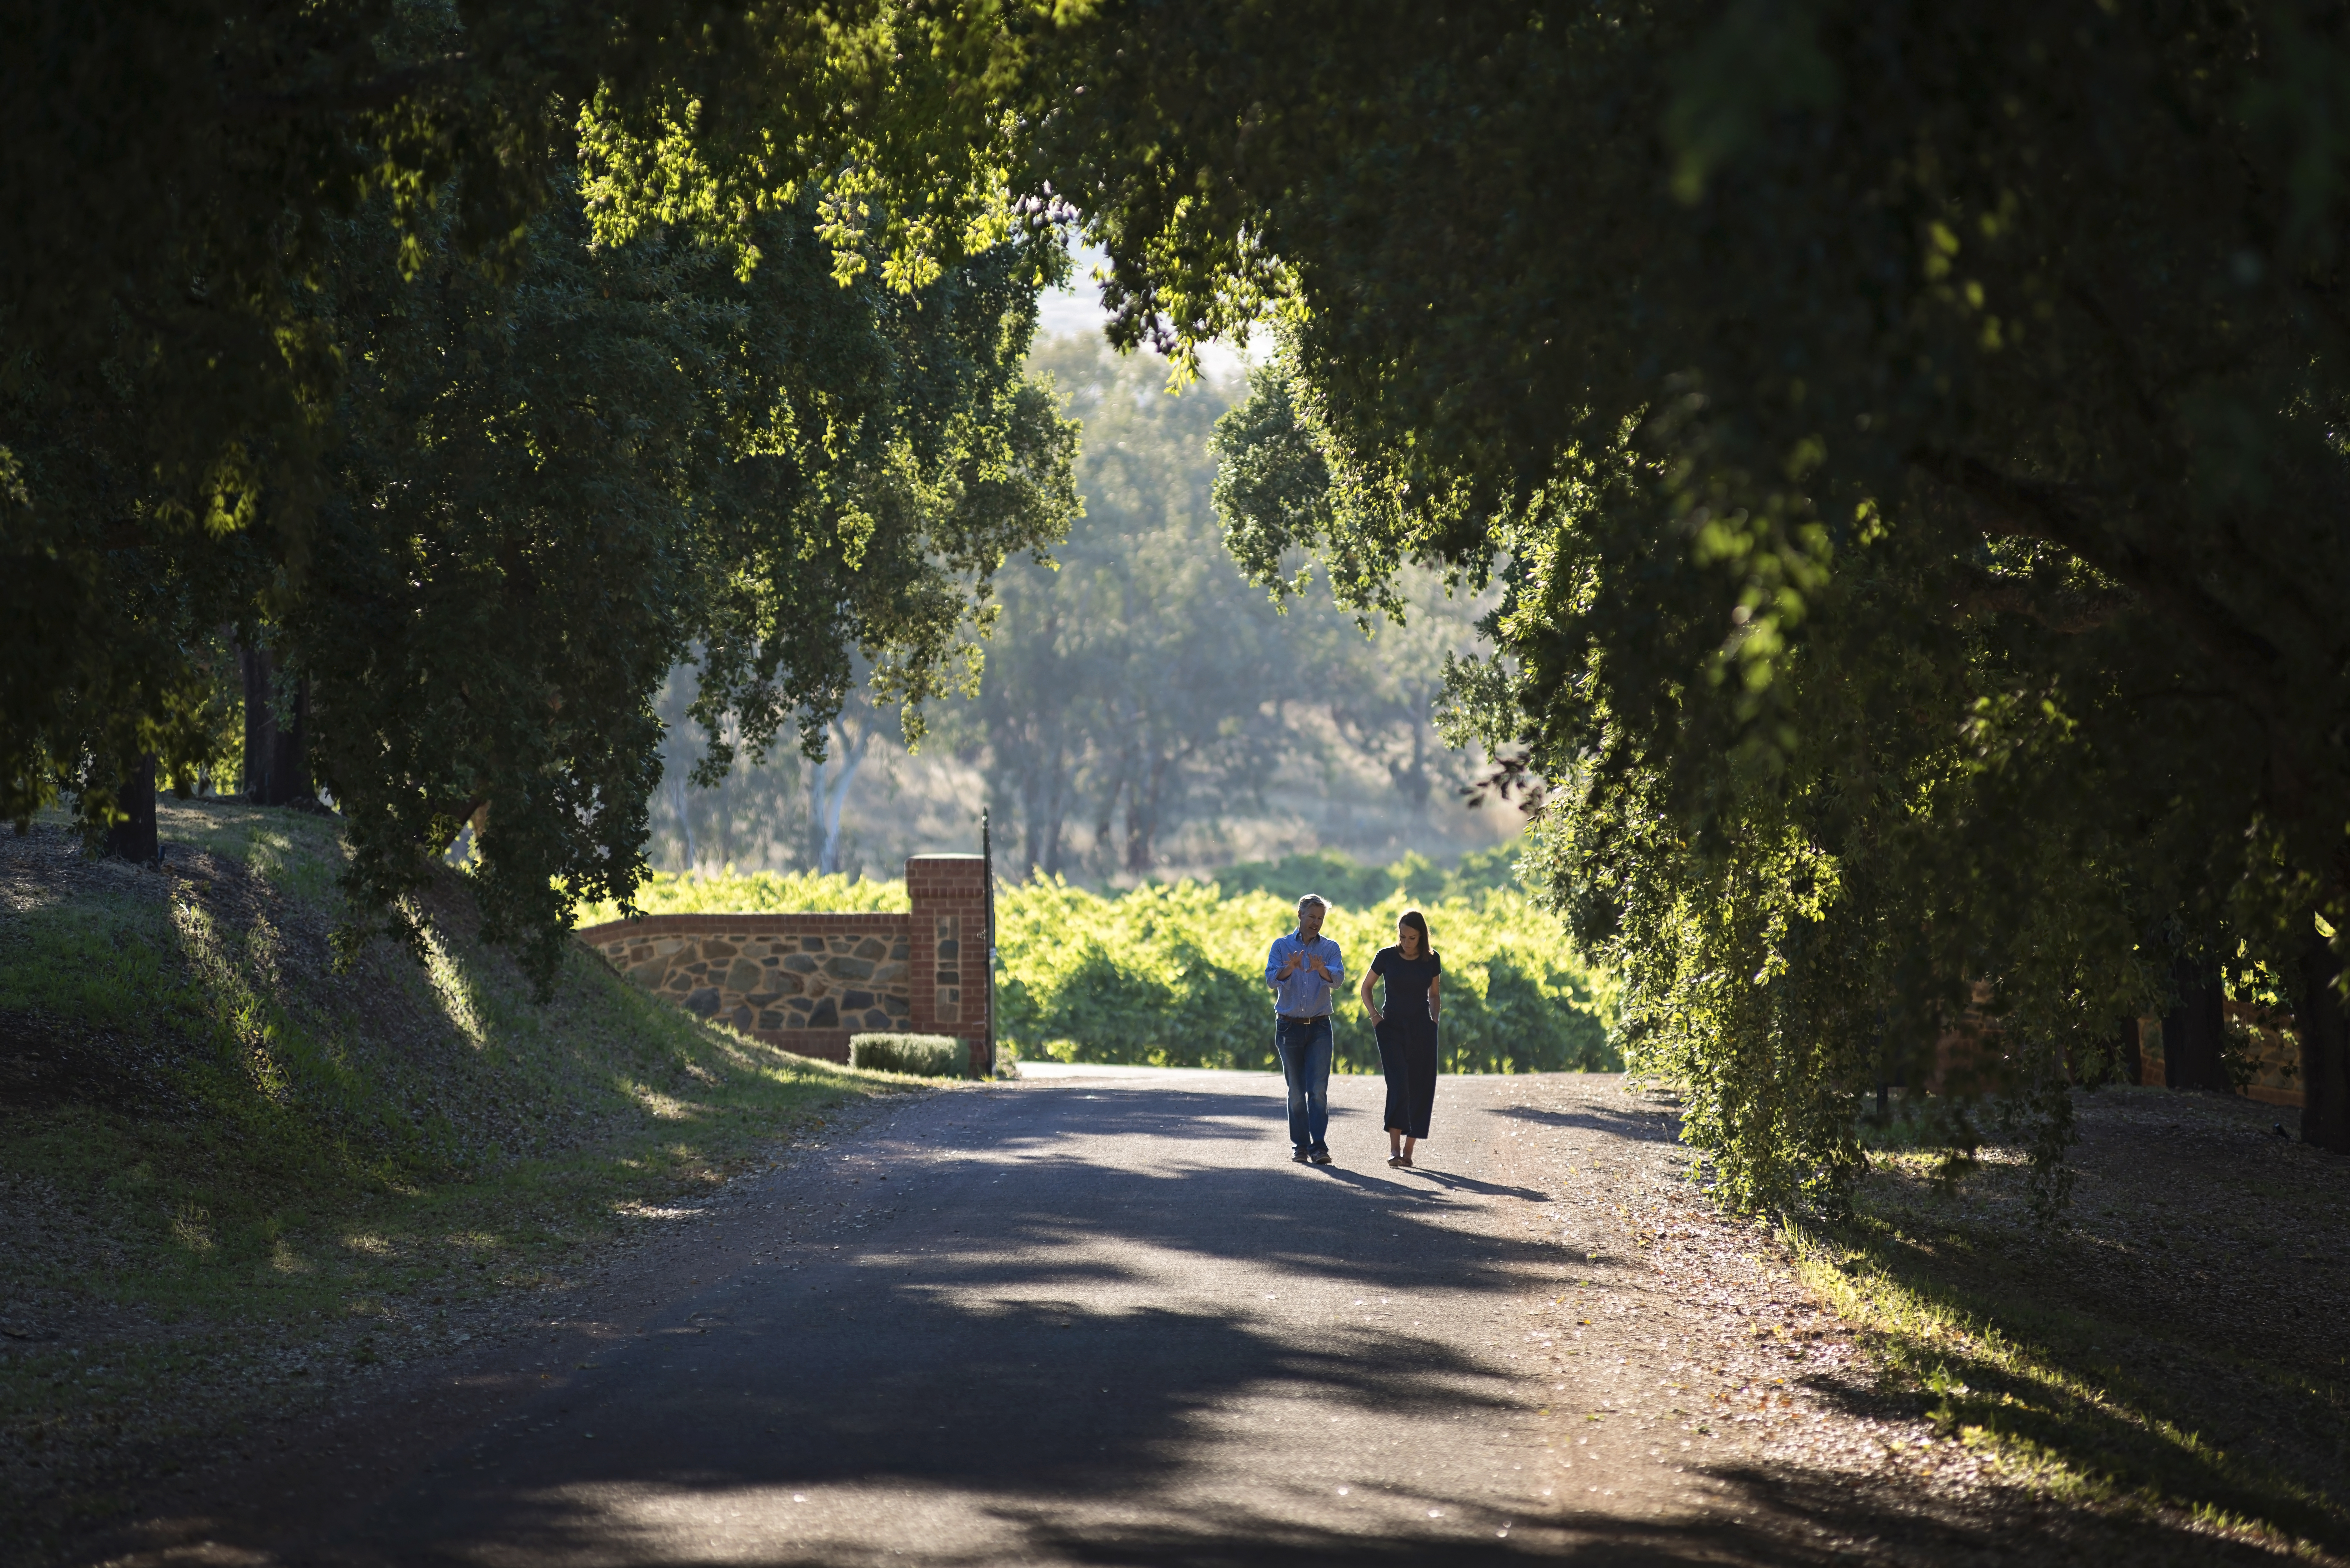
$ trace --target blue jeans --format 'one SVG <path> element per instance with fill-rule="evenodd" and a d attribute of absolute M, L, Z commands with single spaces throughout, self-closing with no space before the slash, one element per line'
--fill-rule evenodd
<path fill-rule="evenodd" d="M 1332 1021 L 1326 1016 L 1303 1020 L 1281 1016 L 1276 1020 L 1276 1046 L 1287 1087 L 1289 1132 L 1294 1149 L 1309 1153 L 1325 1152 L 1328 1114 L 1328 1083 L 1333 1059 Z"/>

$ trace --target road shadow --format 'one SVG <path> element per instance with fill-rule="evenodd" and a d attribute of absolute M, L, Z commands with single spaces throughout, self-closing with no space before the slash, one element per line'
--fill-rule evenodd
<path fill-rule="evenodd" d="M 1679 1108 L 1661 1106 L 1581 1106 L 1567 1109 L 1517 1105 L 1494 1107 L 1492 1114 L 1512 1120 L 1638 1141 L 1678 1143 Z"/>
<path fill-rule="evenodd" d="M 1594 1567 L 1754 1564 L 1761 1568 L 1822 1568 L 1860 1562 L 1922 1568 L 1977 1568 L 2128 1563 L 2136 1568 L 2282 1563 L 2295 1559 L 2289 1547 L 2218 1536 L 2182 1515 L 2096 1511 L 2007 1493 L 1965 1501 L 1926 1498 L 1897 1483 L 1752 1467 L 1709 1471 L 1713 1493 L 1704 1512 L 1657 1511 L 1637 1518 L 1571 1501 L 1535 1516 L 1430 1495 L 1407 1501 L 1444 1502 L 1454 1533 L 1372 1532 L 1259 1506 L 1166 1507 L 1154 1518 L 1083 1519 L 1076 1509 L 1047 1500 L 994 1503 L 985 1509 L 986 1542 L 965 1551 L 932 1539 L 920 1555 L 936 1568 L 990 1568 L 1007 1562 L 1126 1568 L 1506 1568 L 1537 1562 Z M 414 1554 L 398 1537 L 356 1538 L 299 1561 L 370 1568 L 418 1562 L 650 1563 L 698 1568 L 829 1568 L 845 1560 L 889 1560 L 876 1542 L 795 1542 L 783 1530 L 754 1544 L 736 1539 L 723 1552 L 696 1552 L 638 1521 L 667 1504 L 694 1501 L 691 1484 L 634 1496 L 635 1508 L 608 1511 L 588 1502 L 546 1509 L 527 1529 L 501 1534 L 495 1550 Z M 733 1481 L 733 1495 L 747 1505 L 755 1500 Z"/>
<path fill-rule="evenodd" d="M 1051 1510 L 1126 1491 L 1208 1450 L 1201 1421 L 1269 1391 L 1329 1414 L 1444 1424 L 1525 1408 L 1514 1376 L 1400 1321 L 1302 1334 L 1252 1295 L 1220 1308 L 1195 1281 L 1279 1274 L 1373 1303 L 1521 1289 L 1526 1266 L 1557 1262 L 1555 1251 L 1460 1227 L 1442 1211 L 1461 1194 L 1519 1190 L 1464 1178 L 1434 1191 L 1363 1171 L 1289 1164 L 1278 1099 L 1197 1091 L 1115 1092 L 1072 1108 L 1073 1087 L 1014 1103 L 992 1136 L 967 1141 L 991 1162 L 957 1178 L 899 1176 L 908 1189 L 858 1221 L 853 1261 L 811 1238 L 806 1269 L 754 1272 L 540 1402 L 526 1417 L 443 1461 L 338 1548 L 393 1562 L 432 1557 L 452 1542 L 493 1542 L 525 1560 L 598 1560 L 620 1529 L 582 1493 L 710 1494 L 730 1489 L 893 1484 L 974 1492 Z M 1226 1139 L 1243 1135 L 1264 1141 L 1265 1164 L 1233 1164 Z M 1147 1304 L 1174 1279 L 1187 1282 L 1180 1304 Z"/>
<path fill-rule="evenodd" d="M 1474 1193 L 1480 1195 L 1537 1201 L 1547 1199 L 1551 1195 L 1542 1189 L 1490 1182 L 1429 1167 L 1414 1167 L 1414 1175 L 1451 1191 Z"/>
<path fill-rule="evenodd" d="M 1149 1568 L 1298 1568 L 1298 1564 L 1715 1563 L 2261 1561 L 2178 1522 L 2103 1521 L 2078 1510 L 1970 1516 L 1914 1490 L 1823 1474 L 1718 1469 L 1703 1510 L 1631 1519 L 1568 1495 L 1542 1517 L 1510 1515 L 1397 1480 L 1379 1496 L 1445 1509 L 1455 1534 L 1388 1538 L 1347 1526 L 1326 1487 L 1290 1511 L 1195 1489 L 1245 1438 L 1216 1426 L 1252 1402 L 1388 1425 L 1416 1432 L 1526 1416 L 1538 1395 L 1493 1356 L 1413 1333 L 1401 1323 L 1275 1319 L 1255 1296 L 1219 1302 L 1214 1282 L 1267 1264 L 1378 1303 L 1512 1292 L 1561 1262 L 1556 1247 L 1450 1225 L 1443 1199 L 1380 1174 L 1288 1165 L 1279 1111 L 1219 1093 L 1104 1096 L 1074 1127 L 1061 1106 L 1032 1106 L 983 1146 L 1023 1157 L 989 1176 L 983 1230 L 970 1210 L 894 1214 L 858 1240 L 868 1261 L 743 1277 L 503 1426 L 442 1455 L 429 1472 L 303 1561 L 349 1563 L 827 1564 L 888 1558 L 841 1533 L 795 1543 L 789 1524 L 799 1496 L 955 1500 L 918 1554 L 931 1563 L 1081 1563 Z M 1268 1140 L 1266 1164 L 1237 1166 L 1186 1158 L 1181 1142 L 1227 1120 Z M 777 1521 L 708 1553 L 680 1539 L 676 1520 L 728 1518 L 733 1509 Z M 1524 1189 L 1462 1178 L 1447 1193 L 1529 1197 Z M 1121 1139 L 1149 1135 L 1163 1158 L 1112 1158 Z"/>

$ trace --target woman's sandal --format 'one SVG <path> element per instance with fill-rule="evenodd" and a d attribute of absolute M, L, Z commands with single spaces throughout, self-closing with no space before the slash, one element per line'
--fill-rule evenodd
<path fill-rule="evenodd" d="M 1395 1154 L 1390 1156 L 1387 1163 L 1392 1168 L 1401 1168 L 1409 1163 L 1405 1157 L 1399 1154 Z"/>

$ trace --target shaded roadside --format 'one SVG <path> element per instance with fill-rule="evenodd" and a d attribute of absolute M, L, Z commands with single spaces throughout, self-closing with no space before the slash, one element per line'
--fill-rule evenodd
<path fill-rule="evenodd" d="M 1793 1233 L 1723 1220 L 1690 1188 L 1666 1095 L 1613 1103 L 1545 1085 L 1519 1096 L 1513 1170 L 1558 1182 L 1568 1202 L 1624 1244 L 1701 1403 L 1680 1427 L 1731 1421 L 1755 1435 L 1749 1484 L 1831 1532 L 1910 1539 L 1909 1552 L 1999 1542 L 2002 1552 L 2095 1561 L 2338 1560 L 2350 1447 L 2339 1347 L 2328 1343 L 2329 1260 L 2350 1237 L 2344 1165 L 2275 1137 L 2260 1106 L 2152 1089 L 2083 1096 L 2077 1203 L 2064 1224 L 2044 1232 L 2031 1223 L 2018 1155 L 1992 1148 L 1978 1176 L 1946 1192 L 1928 1177 L 1930 1157 L 1880 1153 L 1850 1222 Z M 2297 1280 L 2261 1262 L 2281 1252 L 2303 1267 Z"/>
<path fill-rule="evenodd" d="M 1937 1422 L 1809 1285 L 1774 1233 L 1720 1218 L 1690 1187 L 1665 1106 L 1601 1077 L 1452 1079 L 1421 1171 L 1378 1165 L 1375 1085 L 1340 1085 L 1330 1170 L 1289 1166 L 1269 1082 L 1191 1075 L 987 1086 L 907 1104 L 790 1167 L 756 1175 L 567 1302 L 568 1323 L 303 1434 L 309 1464 L 226 1468 L 190 1491 L 185 1511 L 102 1543 L 121 1561 L 380 1563 L 462 1560 L 518 1563 L 1493 1563 L 1563 1555 L 1596 1563 L 2256 1562 L 2281 1554 L 2169 1509 L 2121 1510 L 2050 1493 Z"/>

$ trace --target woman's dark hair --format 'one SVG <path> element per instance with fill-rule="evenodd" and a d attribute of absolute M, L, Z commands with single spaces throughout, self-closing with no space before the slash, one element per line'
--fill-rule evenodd
<path fill-rule="evenodd" d="M 1434 954 L 1426 919 L 1422 912 L 1415 909 L 1405 910 L 1399 918 L 1399 925 L 1412 928 L 1419 935 L 1421 948 L 1420 958 L 1426 958 Z"/>

